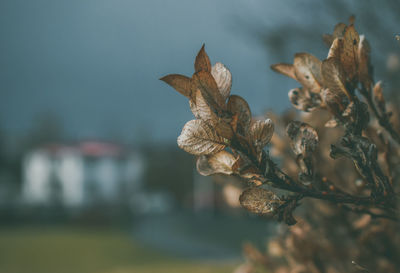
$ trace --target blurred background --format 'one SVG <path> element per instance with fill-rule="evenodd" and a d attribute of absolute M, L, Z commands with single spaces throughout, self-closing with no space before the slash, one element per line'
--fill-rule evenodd
<path fill-rule="evenodd" d="M 202 177 L 196 173 L 194 158 L 177 148 L 176 139 L 185 123 L 192 118 L 186 99 L 158 79 L 167 74 L 175 73 L 192 75 L 195 56 L 204 42 L 212 63 L 223 62 L 233 73 L 232 93 L 239 94 L 248 101 L 254 115 L 262 115 L 268 110 L 281 113 L 290 107 L 286 92 L 295 86 L 293 81 L 272 72 L 268 66 L 278 62 L 291 62 L 295 52 L 310 52 L 322 60 L 328 51 L 322 41 L 322 34 L 331 33 L 335 24 L 341 21 L 346 23 L 350 15 L 356 15 L 356 28 L 370 40 L 376 78 L 384 81 L 387 93 L 400 82 L 395 72 L 399 70 L 399 42 L 394 38 L 400 31 L 400 3 L 396 1 L 347 1 L 209 0 L 196 1 L 178 0 L 69 0 L 0 0 L 0 272 L 77 272 L 231 272 L 241 260 L 242 243 L 248 241 L 261 247 L 276 229 L 276 224 L 248 214 L 238 206 L 239 191 L 233 180 L 222 177 Z"/>

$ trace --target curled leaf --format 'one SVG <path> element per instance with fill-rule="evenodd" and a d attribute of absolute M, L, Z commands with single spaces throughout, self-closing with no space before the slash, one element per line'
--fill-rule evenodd
<path fill-rule="evenodd" d="M 232 83 L 232 78 L 231 73 L 227 67 L 221 63 L 217 62 L 211 69 L 211 73 L 215 80 L 219 90 L 222 96 L 225 100 L 229 97 L 230 92 Z"/>
<path fill-rule="evenodd" d="M 268 144 L 272 137 L 274 130 L 274 126 L 271 120 L 269 119 L 265 119 L 267 120 L 260 120 L 254 121 L 251 125 L 249 133 L 249 137 L 252 143 L 260 150 L 262 149 Z"/>
<path fill-rule="evenodd" d="M 296 155 L 302 155 L 303 157 L 307 157 L 311 155 L 317 147 L 318 143 L 318 136 L 316 131 L 308 124 L 297 121 L 291 121 L 288 126 L 286 130 L 287 134 L 291 141 L 291 147 L 293 151 Z"/>
<path fill-rule="evenodd" d="M 243 207 L 249 211 L 257 214 L 266 215 L 273 215 L 279 207 L 281 205 L 284 203 L 277 195 L 272 192 L 268 190 L 257 187 L 253 187 L 245 190 L 241 195 L 239 199 L 240 203 Z"/>
<path fill-rule="evenodd" d="M 181 134 L 178 138 L 177 142 L 179 147 L 189 153 L 196 155 L 210 154 L 218 152 L 224 149 L 226 145 L 225 139 L 217 134 L 215 130 L 208 124 L 202 120 L 192 120 L 187 122 L 183 128 Z"/>
<path fill-rule="evenodd" d="M 296 88 L 291 90 L 290 90 L 288 95 L 291 102 L 296 109 L 301 110 L 306 112 L 310 112 L 314 110 L 321 105 L 321 99 L 319 94 L 311 93 L 307 90 L 303 88 Z"/>
<path fill-rule="evenodd" d="M 175 74 L 170 74 L 159 79 L 165 82 L 176 90 L 183 95 L 189 98 L 191 97 L 191 79 L 183 75 Z"/>
<path fill-rule="evenodd" d="M 252 117 L 250 108 L 248 104 L 242 97 L 235 95 L 231 95 L 229 98 L 227 105 L 227 108 L 229 112 L 232 116 L 237 116 L 237 130 L 240 134 L 245 135 L 250 125 Z"/>
<path fill-rule="evenodd" d="M 313 55 L 306 53 L 296 53 L 294 60 L 294 68 L 296 77 L 299 82 L 307 89 L 314 93 L 319 93 L 321 89 L 322 83 L 323 81 L 321 73 L 321 61 Z"/>
<path fill-rule="evenodd" d="M 297 78 L 295 74 L 295 70 L 293 65 L 291 64 L 283 63 L 279 63 L 277 64 L 271 65 L 271 69 L 275 71 L 276 72 L 280 73 L 289 77 L 295 80 L 297 80 Z"/>
<path fill-rule="evenodd" d="M 236 162 L 236 158 L 232 154 L 224 150 L 212 155 L 204 155 L 200 156 L 197 160 L 197 164 L 196 164 L 198 172 L 202 175 L 207 176 L 218 173 L 225 174 L 229 175 L 233 173 L 233 166 Z"/>
<path fill-rule="evenodd" d="M 343 93 L 347 95 L 350 101 L 352 97 L 345 87 L 344 83 L 345 75 L 344 77 L 344 72 L 341 67 L 336 58 L 328 58 L 322 62 L 322 74 L 324 81 L 324 85 L 333 93 L 338 94 Z"/>
<path fill-rule="evenodd" d="M 201 48 L 196 57 L 194 66 L 195 70 L 195 72 L 204 71 L 212 72 L 211 71 L 211 64 L 208 56 L 205 50 L 205 45 L 203 44 L 202 48 Z"/>

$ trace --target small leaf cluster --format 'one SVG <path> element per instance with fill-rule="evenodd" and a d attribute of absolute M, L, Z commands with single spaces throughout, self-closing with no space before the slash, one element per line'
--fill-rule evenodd
<path fill-rule="evenodd" d="M 177 141 L 179 146 L 187 152 L 197 156 L 197 169 L 203 175 L 208 175 L 220 173 L 229 175 L 233 174 L 245 178 L 259 177 L 261 174 L 258 169 L 254 168 L 254 162 L 260 163 L 265 155 L 263 149 L 269 142 L 273 134 L 274 126 L 270 119 L 262 120 L 253 120 L 250 108 L 246 100 L 237 95 L 230 95 L 232 79 L 229 69 L 220 62 L 212 66 L 203 45 L 196 58 L 194 64 L 195 72 L 191 78 L 181 75 L 173 74 L 160 78 L 189 99 L 190 108 L 196 119 L 190 121 L 185 124 Z"/>

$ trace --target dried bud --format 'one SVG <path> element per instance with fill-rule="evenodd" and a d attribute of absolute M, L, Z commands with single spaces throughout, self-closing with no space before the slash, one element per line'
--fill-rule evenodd
<path fill-rule="evenodd" d="M 260 120 L 254 121 L 251 125 L 249 133 L 248 133 L 250 140 L 255 146 L 258 150 L 262 150 L 269 142 L 270 141 L 274 131 L 274 126 L 271 120 L 269 119 L 265 119 L 267 120 Z"/>
<path fill-rule="evenodd" d="M 318 144 L 318 136 L 315 130 L 308 124 L 297 121 L 292 121 L 287 127 L 286 131 L 288 136 L 291 140 L 291 145 L 293 152 L 297 155 L 303 155 L 303 157 L 309 157 L 316 148 Z"/>
<path fill-rule="evenodd" d="M 279 197 L 272 192 L 268 190 L 257 187 L 253 187 L 245 190 L 241 195 L 239 199 L 241 205 L 245 208 L 251 212 L 264 215 L 268 215 L 268 214 L 272 215 L 278 207 L 284 203 Z"/>
<path fill-rule="evenodd" d="M 306 89 L 302 88 L 296 88 L 291 90 L 290 90 L 288 95 L 291 102 L 296 109 L 301 110 L 306 112 L 310 112 L 314 110 L 321 105 L 321 98 L 319 94 L 310 92 Z"/>

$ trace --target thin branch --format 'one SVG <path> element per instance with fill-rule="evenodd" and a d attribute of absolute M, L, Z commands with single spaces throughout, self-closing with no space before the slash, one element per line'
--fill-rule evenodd
<path fill-rule="evenodd" d="M 380 125 L 381 126 L 389 133 L 393 140 L 399 144 L 400 144 L 400 137 L 399 133 L 395 130 L 389 120 L 389 115 L 386 113 L 381 114 L 376 107 L 375 103 L 374 103 L 370 92 L 369 92 L 364 88 L 362 88 L 359 92 L 363 95 L 378 121 Z"/>

